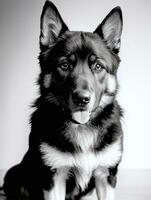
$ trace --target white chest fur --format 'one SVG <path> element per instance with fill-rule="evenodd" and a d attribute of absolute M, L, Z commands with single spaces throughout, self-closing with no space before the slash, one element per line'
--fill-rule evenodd
<path fill-rule="evenodd" d="M 85 151 L 78 153 L 74 154 L 63 152 L 62 152 L 54 147 L 51 146 L 46 143 L 42 143 L 40 147 L 40 151 L 42 152 L 42 158 L 45 164 L 46 165 L 52 167 L 50 168 L 59 169 L 69 169 L 74 167 L 78 172 L 76 176 L 77 181 L 76 179 L 78 185 L 83 189 L 84 189 L 93 173 L 98 168 L 107 168 L 115 165 L 121 158 L 121 143 L 120 139 L 118 140 L 112 144 L 107 146 L 101 151 L 97 153 L 95 153 L 89 150 L 90 151 Z"/>

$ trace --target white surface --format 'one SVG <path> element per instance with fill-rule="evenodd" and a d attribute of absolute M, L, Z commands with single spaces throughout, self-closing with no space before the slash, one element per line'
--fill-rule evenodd
<path fill-rule="evenodd" d="M 151 200 L 151 170 L 120 170 L 118 176 L 118 182 L 116 192 L 117 200 Z"/>
<path fill-rule="evenodd" d="M 84 30 L 93 31 L 111 9 L 118 5 L 123 9 L 124 26 L 122 40 L 121 56 L 122 60 L 118 75 L 120 82 L 119 100 L 125 111 L 124 125 L 125 139 L 125 150 L 124 157 L 121 168 L 151 168 L 151 160 L 147 153 L 151 151 L 151 147 L 150 143 L 151 139 L 150 128 L 151 98 L 151 61 L 150 57 L 151 49 L 151 0 L 134 0 L 130 1 L 116 0 L 75 0 L 53 0 L 57 6 L 65 21 L 72 30 Z M 37 57 L 38 53 L 39 25 L 39 20 L 44 0 L 12 0 L 0 1 L 0 22 L 1 26 L 0 31 L 0 42 L 1 46 L 0 53 L 0 139 L 0 168 L 7 168 L 15 164 L 20 161 L 27 148 L 28 140 L 28 135 L 30 130 L 28 124 L 30 110 L 28 106 L 33 101 L 36 91 L 35 83 L 37 75 L 39 71 Z"/>

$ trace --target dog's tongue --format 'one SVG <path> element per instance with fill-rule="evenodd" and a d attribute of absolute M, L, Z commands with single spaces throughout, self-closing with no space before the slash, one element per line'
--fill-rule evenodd
<path fill-rule="evenodd" d="M 72 117 L 74 118 L 72 119 L 81 124 L 83 124 L 87 123 L 90 117 L 90 112 L 88 111 L 78 111 L 74 112 Z"/>

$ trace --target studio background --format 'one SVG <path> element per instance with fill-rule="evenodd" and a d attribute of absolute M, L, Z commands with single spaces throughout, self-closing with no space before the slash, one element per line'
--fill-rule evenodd
<path fill-rule="evenodd" d="M 118 73 L 118 77 L 120 85 L 120 90 L 118 96 L 119 102 L 124 109 L 125 113 L 123 120 L 122 120 L 124 132 L 124 156 L 120 168 L 129 169 L 151 169 L 151 160 L 150 156 L 151 148 L 151 132 L 150 128 L 151 120 L 151 0 L 128 0 L 130 1 L 116 0 L 53 0 L 67 25 L 72 30 L 76 30 L 93 31 L 97 27 L 112 8 L 116 6 L 121 6 L 123 12 L 124 24 L 120 56 L 122 61 Z M 2 0 L 0 3 L 0 169 L 7 169 L 16 163 L 20 162 L 28 147 L 28 137 L 30 130 L 30 126 L 29 121 L 32 110 L 30 106 L 38 94 L 38 87 L 36 86 L 39 70 L 38 60 L 39 46 L 39 34 L 40 14 L 45 0 Z"/>

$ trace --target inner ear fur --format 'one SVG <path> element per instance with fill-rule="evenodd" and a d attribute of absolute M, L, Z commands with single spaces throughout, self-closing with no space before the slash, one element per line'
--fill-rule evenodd
<path fill-rule="evenodd" d="M 41 30 L 40 37 L 40 47 L 42 51 L 45 48 L 47 48 L 56 41 L 57 38 L 64 32 L 68 30 L 68 28 L 64 22 L 62 18 L 57 9 L 53 3 L 47 0 L 44 5 L 43 10 L 41 15 L 40 26 L 40 32 Z"/>
<path fill-rule="evenodd" d="M 114 53 L 118 53 L 120 48 L 121 36 L 123 26 L 123 22 L 122 11 L 120 7 L 115 7 L 115 8 L 111 10 L 111 11 L 105 18 L 102 22 L 97 28 L 94 32 L 95 33 L 96 33 L 106 41 L 107 45 Z"/>

